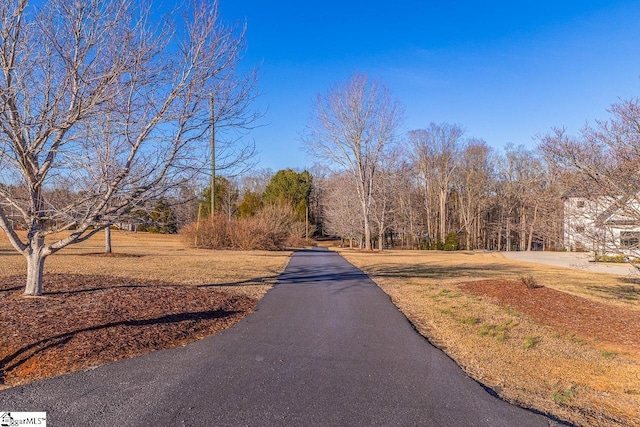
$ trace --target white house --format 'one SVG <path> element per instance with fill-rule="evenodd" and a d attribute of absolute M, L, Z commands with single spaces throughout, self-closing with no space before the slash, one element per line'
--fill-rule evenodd
<path fill-rule="evenodd" d="M 564 202 L 564 241 L 565 249 L 571 251 L 591 251 L 603 254 L 621 254 L 635 256 L 640 256 L 640 201 L 638 196 L 616 198 L 605 196 L 599 196 L 576 191 L 571 191 L 563 196 Z"/>

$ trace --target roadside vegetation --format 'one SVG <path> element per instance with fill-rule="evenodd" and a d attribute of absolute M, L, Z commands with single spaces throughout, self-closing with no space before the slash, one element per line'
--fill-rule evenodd
<path fill-rule="evenodd" d="M 352 263 L 363 270 L 383 289 L 423 335 L 453 358 L 471 376 L 492 389 L 505 400 L 552 415 L 579 425 L 640 425 L 640 277 L 599 274 L 508 260 L 498 253 L 418 251 L 386 251 L 381 254 L 340 249 L 340 253 Z M 592 306 L 598 314 L 580 314 Z"/>
<path fill-rule="evenodd" d="M 205 189 L 197 209 L 198 213 L 197 219 L 188 224 L 180 230 L 187 246 L 211 249 L 267 250 L 278 250 L 288 247 L 298 247 L 307 245 L 310 234 L 308 211 L 309 202 L 312 185 L 312 177 L 308 171 L 297 172 L 290 169 L 278 171 L 275 175 L 267 174 L 263 178 L 263 182 L 269 181 L 261 192 L 254 180 L 251 187 L 246 185 L 242 201 L 237 201 L 239 192 L 232 199 L 228 186 L 220 186 L 212 197 L 211 186 Z M 212 210 L 213 205 L 214 216 L 210 214 Z"/>

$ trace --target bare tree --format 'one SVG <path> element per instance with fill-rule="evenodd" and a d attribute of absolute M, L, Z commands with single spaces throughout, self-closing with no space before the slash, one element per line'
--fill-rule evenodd
<path fill-rule="evenodd" d="M 415 167 L 404 158 L 398 166 L 394 174 L 394 187 L 393 194 L 394 214 L 391 226 L 393 230 L 392 239 L 394 244 L 396 237 L 400 239 L 401 247 L 406 248 L 418 249 L 422 247 L 425 235 L 428 234 L 424 219 L 426 215 L 426 211 L 422 208 L 421 193 L 424 187 L 417 179 L 415 173 Z"/>
<path fill-rule="evenodd" d="M 573 199 L 578 206 L 566 205 L 577 220 L 571 227 L 580 227 L 584 230 L 571 229 L 566 232 L 583 234 L 591 241 L 591 248 L 605 252 L 621 253 L 640 257 L 640 99 L 630 99 L 615 104 L 610 108 L 611 118 L 606 121 L 598 121 L 595 126 L 586 125 L 577 137 L 568 136 L 565 129 L 554 129 L 553 132 L 540 138 L 540 148 L 553 166 L 578 175 L 580 179 L 575 181 L 572 193 L 579 196 Z"/>
<path fill-rule="evenodd" d="M 358 204 L 356 191 L 352 183 L 352 178 L 343 172 L 332 175 L 325 184 L 325 197 L 323 197 L 324 226 L 327 232 L 341 237 L 343 242 L 345 238 L 349 239 L 349 244 L 352 249 L 355 241 L 362 242 L 364 229 L 362 214 Z"/>
<path fill-rule="evenodd" d="M 504 250 L 509 251 L 521 249 L 517 243 L 523 244 L 524 238 L 520 228 L 523 220 L 522 216 L 525 212 L 523 208 L 523 201 L 522 197 L 525 184 L 523 177 L 523 169 L 527 167 L 524 163 L 524 155 L 525 149 L 521 146 L 516 148 L 508 144 L 504 154 L 497 160 L 497 170 L 498 180 L 496 184 L 496 196 L 495 204 L 499 213 L 496 220 L 498 250 Z"/>
<path fill-rule="evenodd" d="M 427 129 L 422 129 L 410 132 L 409 139 L 413 149 L 413 155 L 424 181 L 425 185 L 429 186 L 434 185 L 438 196 L 438 210 L 439 214 L 438 235 L 440 241 L 444 243 L 447 232 L 447 200 L 449 196 L 452 177 L 457 165 L 455 160 L 460 148 L 461 141 L 464 131 L 460 126 L 445 123 L 438 125 L 432 122 Z"/>
<path fill-rule="evenodd" d="M 186 225 L 196 221 L 199 202 L 198 199 L 197 188 L 191 183 L 183 183 L 177 190 L 171 199 L 171 206 L 176 218 L 178 228 L 181 228 Z"/>
<path fill-rule="evenodd" d="M 318 236 L 323 237 L 326 235 L 324 206 L 326 205 L 327 191 L 328 180 L 330 175 L 330 169 L 323 165 L 315 164 L 310 170 L 313 181 L 310 195 L 309 208 L 310 220 L 314 227 Z"/>
<path fill-rule="evenodd" d="M 486 205 L 489 197 L 490 185 L 493 171 L 491 161 L 491 150 L 483 140 L 471 139 L 464 146 L 457 161 L 459 172 L 453 181 L 458 203 L 458 210 L 461 226 L 464 230 L 466 240 L 465 245 L 467 249 L 480 247 L 480 231 L 482 220 L 481 212 Z"/>
<path fill-rule="evenodd" d="M 222 201 L 220 211 L 227 217 L 229 221 L 236 215 L 239 196 L 239 192 L 238 187 L 234 179 L 227 179 L 223 181 Z"/>
<path fill-rule="evenodd" d="M 385 236 L 390 229 L 394 222 L 394 216 L 398 207 L 397 196 L 402 184 L 398 181 L 403 178 L 400 160 L 403 153 L 399 148 L 387 153 L 381 161 L 379 171 L 376 175 L 373 197 L 372 208 L 372 218 L 375 224 L 378 236 L 378 248 L 381 252 L 384 248 Z"/>
<path fill-rule="evenodd" d="M 365 75 L 355 74 L 345 83 L 335 85 L 324 95 L 318 95 L 313 112 L 313 118 L 308 125 L 305 140 L 311 153 L 319 158 L 327 160 L 349 174 L 356 192 L 361 211 L 364 230 L 365 249 L 371 250 L 371 211 L 375 178 L 381 157 L 385 151 L 392 145 L 395 139 L 395 133 L 400 122 L 401 110 L 398 102 L 393 99 L 388 89 Z"/>
<path fill-rule="evenodd" d="M 218 19 L 217 0 L 187 2 L 182 11 L 162 19 L 152 19 L 150 9 L 136 2 L 125 0 L 91 0 L 80 2 L 53 0 L 31 4 L 26 0 L 12 0 L 0 4 L 0 205 L 0 225 L 15 249 L 27 258 L 26 295 L 41 295 L 44 262 L 48 256 L 71 244 L 86 240 L 112 222 L 151 200 L 156 200 L 198 174 L 205 165 L 209 148 L 207 135 L 212 123 L 208 106 L 212 95 L 216 102 L 215 124 L 217 129 L 246 129 L 258 116 L 249 106 L 254 96 L 255 71 L 242 75 L 236 71 L 244 49 L 244 28 L 225 27 Z M 47 194 L 62 179 L 73 187 L 72 195 L 62 207 L 53 203 Z M 71 230 L 65 238 L 45 243 L 45 236 L 61 230 Z M 26 239 L 14 230 L 15 223 L 27 229 Z M 234 159 L 246 159 L 251 150 L 241 149 Z"/>

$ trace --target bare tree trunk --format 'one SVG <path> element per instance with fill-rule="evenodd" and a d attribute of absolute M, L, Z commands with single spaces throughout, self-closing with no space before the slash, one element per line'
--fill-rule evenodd
<path fill-rule="evenodd" d="M 538 207 L 536 204 L 534 207 L 534 209 L 532 221 L 530 226 L 529 239 L 528 237 L 527 251 L 531 251 L 532 246 L 532 242 L 534 230 L 534 228 L 536 221 L 537 217 Z"/>
<path fill-rule="evenodd" d="M 526 222 L 526 212 L 523 204 L 521 210 L 521 218 L 520 223 L 521 221 L 520 228 L 520 241 L 519 248 L 520 252 L 525 250 L 526 242 L 526 234 L 527 236 L 526 229 L 527 231 Z"/>
<path fill-rule="evenodd" d="M 426 214 L 427 228 L 427 235 L 429 240 L 433 239 L 435 234 L 435 228 L 433 223 L 433 219 L 430 211 L 428 207 L 427 208 Z"/>
<path fill-rule="evenodd" d="M 365 223 L 365 228 L 364 245 L 366 250 L 369 251 L 372 249 L 371 244 L 371 230 L 368 221 L 366 222 Z"/>
<path fill-rule="evenodd" d="M 476 223 L 474 228 L 475 230 L 475 246 L 476 250 L 481 248 L 481 243 L 480 245 L 482 235 L 481 234 L 482 230 L 481 229 L 481 223 L 482 219 L 481 215 L 480 208 L 477 209 L 476 218 Z M 486 240 L 485 238 L 484 245 L 485 247 L 486 245 Z M 486 231 L 486 226 L 484 228 Z"/>
<path fill-rule="evenodd" d="M 29 252 L 26 256 L 27 264 L 27 280 L 24 295 L 37 296 L 42 295 L 42 283 L 44 267 L 46 256 L 44 253 L 45 248 L 43 236 L 38 235 L 32 239 Z"/>
<path fill-rule="evenodd" d="M 441 242 L 444 243 L 446 236 L 446 193 L 447 189 L 441 187 L 439 196 L 439 211 L 440 215 L 439 232 L 439 237 Z"/>
<path fill-rule="evenodd" d="M 104 231 L 105 233 L 105 254 L 111 254 L 112 252 L 111 232 L 110 226 L 107 226 Z"/>
<path fill-rule="evenodd" d="M 502 241 L 503 221 L 502 214 L 501 214 L 497 224 L 498 229 L 497 238 L 497 251 L 501 251 L 502 249 Z"/>
<path fill-rule="evenodd" d="M 471 249 L 471 245 L 472 235 L 474 228 L 472 223 L 472 226 L 466 228 L 466 249 L 469 250 Z"/>

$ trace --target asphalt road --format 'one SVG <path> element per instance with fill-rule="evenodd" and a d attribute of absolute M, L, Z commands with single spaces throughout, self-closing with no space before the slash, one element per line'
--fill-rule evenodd
<path fill-rule="evenodd" d="M 365 275 L 335 253 L 320 249 L 296 253 L 275 287 L 258 304 L 258 310 L 230 329 L 182 348 L 155 352 L 144 356 L 112 363 L 90 370 L 0 391 L 0 411 L 46 411 L 48 426 L 415 426 L 542 426 L 557 425 L 552 420 L 506 403 L 496 398 L 467 376 L 444 354 L 418 335 L 385 294 Z"/>

